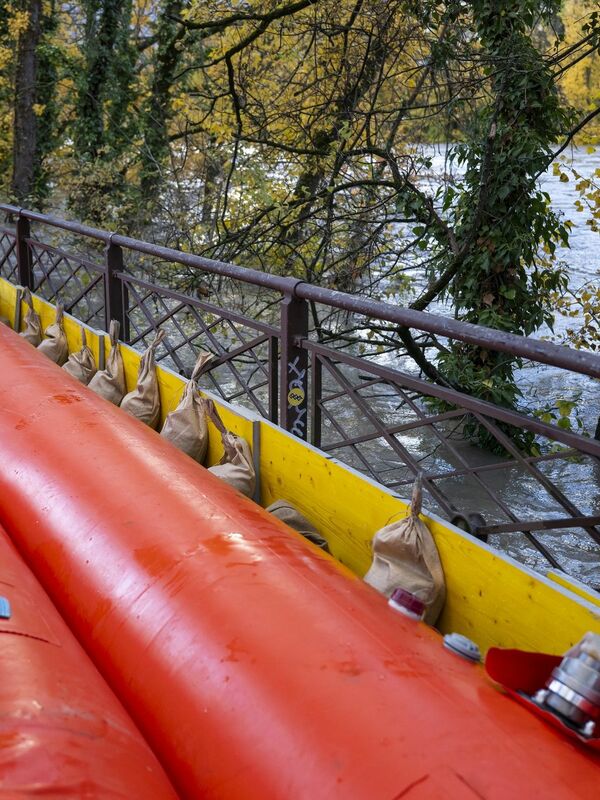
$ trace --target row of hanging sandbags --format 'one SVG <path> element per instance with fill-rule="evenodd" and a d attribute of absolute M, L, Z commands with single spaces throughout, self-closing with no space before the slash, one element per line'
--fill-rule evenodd
<path fill-rule="evenodd" d="M 165 333 L 160 330 L 141 358 L 136 388 L 126 394 L 125 372 L 118 342 L 119 326 L 115 320 L 110 323 L 111 348 L 104 371 L 96 371 L 93 355 L 86 342 L 85 328 L 81 327 L 82 343 L 81 350 L 68 356 L 68 348 L 63 326 L 63 308 L 57 304 L 56 320 L 45 332 L 46 338 L 41 339 L 41 323 L 32 305 L 30 292 L 26 290 L 24 300 L 29 306 L 22 335 L 73 376 L 103 397 L 156 430 L 160 419 L 160 398 L 155 366 L 155 352 Z M 379 529 L 372 540 L 373 560 L 364 580 L 389 599 L 396 588 L 402 588 L 417 596 L 426 605 L 425 622 L 434 625 L 443 607 L 445 599 L 445 580 L 436 545 L 428 528 L 420 518 L 422 490 L 420 478 L 416 478 L 409 516 Z M 200 464 L 204 463 L 208 447 L 208 418 L 221 435 L 224 454 L 220 462 L 208 469 L 215 475 L 251 499 L 256 488 L 256 475 L 250 446 L 246 440 L 226 429 L 212 401 L 201 397 L 197 389 L 197 381 L 213 356 L 202 352 L 198 359 L 177 408 L 167 415 L 160 434 Z M 265 509 L 326 551 L 327 542 L 299 510 L 286 500 L 278 500 Z"/>
<path fill-rule="evenodd" d="M 136 388 L 126 394 L 125 369 L 118 342 L 119 324 L 113 320 L 109 329 L 111 348 L 104 370 L 97 371 L 92 351 L 87 345 L 85 328 L 81 326 L 82 348 L 68 356 L 68 347 L 63 325 L 63 308 L 58 304 L 55 323 L 46 330 L 46 339 L 42 339 L 40 318 L 33 308 L 31 294 L 27 289 L 23 298 L 29 308 L 25 320 L 25 330 L 21 335 L 44 352 L 79 381 L 113 404 L 117 405 L 156 431 L 160 418 L 160 397 L 155 368 L 155 352 L 165 334 L 160 330 L 141 358 Z M 211 354 L 201 353 L 176 409 L 167 415 L 160 434 L 200 464 L 204 464 L 208 447 L 208 418 L 212 421 L 221 436 L 223 455 L 219 463 L 209 468 L 212 473 L 246 496 L 252 498 L 256 487 L 256 475 L 251 449 L 246 440 L 226 429 L 212 401 L 202 398 L 197 391 L 197 381 L 212 358 Z M 287 501 L 278 499 L 266 509 L 323 549 L 327 549 L 326 541 L 300 511 Z"/>

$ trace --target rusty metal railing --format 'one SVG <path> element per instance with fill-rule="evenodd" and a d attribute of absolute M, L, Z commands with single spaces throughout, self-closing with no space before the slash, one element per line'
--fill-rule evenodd
<path fill-rule="evenodd" d="M 120 320 L 123 340 L 142 348 L 159 326 L 168 332 L 158 358 L 188 376 L 200 346 L 216 355 L 204 380 L 226 400 L 241 403 L 385 485 L 404 494 L 419 471 L 432 508 L 449 519 L 460 519 L 478 535 L 495 537 L 493 542 L 522 558 L 516 540 L 523 542 L 527 561 L 539 567 L 548 564 L 574 574 L 577 549 L 586 553 L 585 580 L 600 584 L 600 500 L 581 490 L 582 483 L 599 486 L 600 442 L 518 410 L 495 405 L 424 379 L 416 372 L 360 357 L 319 340 L 309 328 L 311 303 L 368 321 L 380 320 L 402 328 L 472 344 L 595 379 L 600 378 L 600 356 L 400 307 L 217 261 L 7 205 L 0 205 L 8 221 L 0 230 L 0 274 L 53 300 L 60 298 L 69 313 L 105 331 L 111 318 Z M 148 264 L 177 265 L 200 276 L 212 276 L 270 294 L 271 317 L 265 320 L 241 311 L 231 294 L 227 303 L 161 284 Z M 467 443 L 461 433 L 469 421 L 487 430 L 505 455 L 491 458 Z M 505 431 L 507 424 L 531 432 L 539 445 L 537 454 L 522 453 Z M 515 486 L 525 486 L 535 501 L 526 513 L 511 500 Z M 474 523 L 473 512 L 484 513 Z"/>

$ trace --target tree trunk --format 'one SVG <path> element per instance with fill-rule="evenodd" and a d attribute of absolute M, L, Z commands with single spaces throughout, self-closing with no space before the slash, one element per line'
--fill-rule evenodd
<path fill-rule="evenodd" d="M 141 157 L 141 177 L 140 186 L 142 198 L 150 205 L 155 202 L 162 179 L 162 168 L 169 154 L 168 121 L 171 113 L 170 104 L 170 92 L 180 58 L 178 44 L 186 29 L 175 21 L 179 17 L 182 7 L 182 0 L 167 0 L 157 22 L 157 43 L 152 82 L 148 101 L 144 110 L 142 125 L 144 141 Z"/>
<path fill-rule="evenodd" d="M 36 170 L 37 130 L 37 119 L 34 107 L 36 102 L 37 94 L 38 61 L 37 50 L 40 38 L 41 0 L 26 0 L 25 9 L 29 16 L 28 26 L 19 37 L 17 56 L 15 86 L 14 125 L 12 193 L 18 202 L 23 203 L 32 194 Z"/>
<path fill-rule="evenodd" d="M 113 61 L 117 58 L 115 51 L 116 44 L 122 36 L 122 27 L 129 25 L 130 3 L 119 0 L 94 0 L 87 4 L 86 35 L 85 48 L 86 64 L 85 71 L 78 95 L 78 119 L 76 129 L 75 143 L 78 154 L 96 159 L 105 144 L 105 117 L 104 107 L 106 99 L 114 93 L 119 94 L 120 87 L 111 85 Z"/>

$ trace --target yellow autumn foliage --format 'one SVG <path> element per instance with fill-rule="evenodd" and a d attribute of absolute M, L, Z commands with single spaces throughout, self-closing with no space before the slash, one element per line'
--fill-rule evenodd
<path fill-rule="evenodd" d="M 571 65 L 564 71 L 560 80 L 560 87 L 568 103 L 583 117 L 600 105 L 600 56 L 597 49 L 588 46 L 582 52 L 590 51 L 583 59 L 577 60 L 582 53 L 576 50 L 569 62 Z M 579 41 L 585 34 L 582 28 L 591 13 L 600 10 L 599 0 L 565 0 L 561 17 L 565 30 L 565 37 L 561 47 L 567 48 Z M 585 129 L 579 137 L 579 143 L 600 141 L 600 118 L 595 118 Z"/>

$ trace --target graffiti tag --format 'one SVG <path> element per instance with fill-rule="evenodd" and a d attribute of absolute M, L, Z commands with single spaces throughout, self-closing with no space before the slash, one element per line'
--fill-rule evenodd
<path fill-rule="evenodd" d="M 305 438 L 306 428 L 306 408 L 301 407 L 304 403 L 306 395 L 305 389 L 306 369 L 299 369 L 299 355 L 292 362 L 288 362 L 288 375 L 289 379 L 287 400 L 289 409 L 293 411 L 293 415 L 291 419 L 291 433 L 301 438 Z"/>

